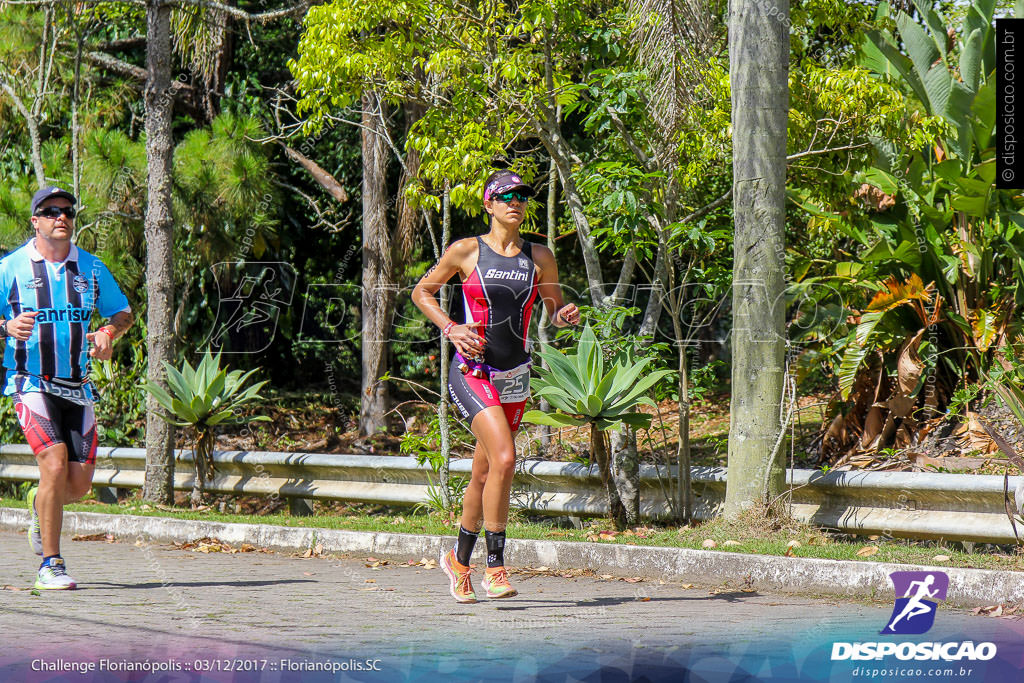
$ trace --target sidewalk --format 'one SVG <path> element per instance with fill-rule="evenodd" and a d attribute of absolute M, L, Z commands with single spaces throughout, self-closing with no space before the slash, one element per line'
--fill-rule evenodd
<path fill-rule="evenodd" d="M 202 680 L 233 681 L 471 680 L 678 680 L 684 668 L 699 680 L 724 681 L 738 669 L 784 671 L 798 662 L 804 672 L 815 662 L 828 667 L 829 640 L 873 637 L 886 621 L 893 604 L 869 605 L 683 584 L 517 573 L 512 576 L 520 597 L 460 606 L 449 597 L 444 573 L 435 567 L 410 565 L 434 539 L 422 539 L 414 554 L 385 565 L 365 559 L 307 558 L 270 553 L 203 553 L 147 544 L 136 546 L 131 536 L 118 543 L 63 541 L 62 551 L 80 590 L 32 595 L 29 589 L 37 563 L 22 533 L 0 531 L 0 591 L 0 680 L 129 680 L 101 677 L 26 675 L 34 663 L 71 666 L 108 659 L 108 666 L 168 663 L 199 668 L 246 661 L 263 662 L 264 671 L 250 675 L 223 673 Z M 998 638 L 1008 623 L 946 608 L 928 638 Z M 352 677 L 308 675 L 287 667 L 350 666 L 375 661 L 377 669 Z M 509 557 L 521 564 L 523 549 L 509 548 Z M 827 672 L 812 680 L 844 680 Z M 174 676 L 144 680 L 199 680 Z M 555 676 L 558 671 L 572 671 L 572 678 Z M 653 676 L 655 671 L 678 672 L 670 676 Z M 76 520 L 76 532 L 88 531 Z"/>

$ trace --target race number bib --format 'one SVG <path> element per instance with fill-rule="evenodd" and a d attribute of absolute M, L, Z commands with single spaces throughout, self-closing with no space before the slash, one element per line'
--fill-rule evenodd
<path fill-rule="evenodd" d="M 513 403 L 527 400 L 530 395 L 530 362 L 509 370 L 492 372 L 490 376 L 491 383 L 497 391 L 500 403 Z"/>
<path fill-rule="evenodd" d="M 88 405 L 92 404 L 92 400 L 83 385 L 76 387 L 61 385 L 50 382 L 42 378 L 38 378 L 40 391 L 56 396 L 80 405 Z"/>

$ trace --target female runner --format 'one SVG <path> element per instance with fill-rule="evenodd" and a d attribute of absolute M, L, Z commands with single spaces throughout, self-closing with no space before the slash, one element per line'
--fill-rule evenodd
<path fill-rule="evenodd" d="M 530 356 L 527 347 L 527 334 L 533 307 L 539 293 L 555 326 L 576 325 L 581 315 L 575 304 L 564 304 L 553 254 L 546 246 L 527 242 L 518 235 L 527 204 L 534 191 L 514 173 L 497 170 L 485 182 L 484 209 L 489 215 L 489 233 L 455 241 L 417 284 L 412 295 L 414 302 L 457 348 L 449 371 L 448 394 L 477 437 L 470 481 L 466 488 L 457 545 L 450 551 L 441 550 L 440 564 L 449 578 L 451 595 L 460 603 L 477 602 L 470 579 L 470 557 L 482 525 L 485 529 L 487 565 L 482 584 L 487 598 L 510 598 L 518 593 L 509 583 L 503 556 L 510 492 L 515 466 L 515 437 L 529 393 Z M 434 295 L 456 272 L 460 275 L 467 322 L 460 325 L 449 319 Z"/>

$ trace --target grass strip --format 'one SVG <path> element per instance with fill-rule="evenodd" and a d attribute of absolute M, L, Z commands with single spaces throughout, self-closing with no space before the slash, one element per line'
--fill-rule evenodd
<path fill-rule="evenodd" d="M 970 544 L 872 537 L 864 538 L 836 534 L 795 522 L 768 519 L 762 512 L 754 510 L 737 520 L 729 521 L 720 518 L 691 526 L 644 526 L 616 533 L 606 520 L 585 520 L 583 529 L 555 527 L 552 521 L 528 521 L 514 511 L 508 529 L 509 538 L 607 543 L 700 549 L 753 554 L 982 569 L 1024 571 L 1024 555 L 1012 547 L 976 544 L 969 553 Z M 403 509 L 372 505 L 317 504 L 314 516 L 300 517 L 280 512 L 268 514 L 232 514 L 212 508 L 205 510 L 182 508 L 155 507 L 133 499 L 115 505 L 89 500 L 67 505 L 65 509 L 71 511 L 162 517 L 199 521 L 275 525 L 280 526 L 456 536 L 457 523 L 435 514 L 416 514 Z M 26 501 L 14 498 L 0 498 L 0 506 L 26 509 Z"/>

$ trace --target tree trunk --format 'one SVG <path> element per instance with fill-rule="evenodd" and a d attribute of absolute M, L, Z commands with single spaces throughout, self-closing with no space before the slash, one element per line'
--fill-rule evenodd
<path fill-rule="evenodd" d="M 589 220 L 585 215 L 583 198 L 575 184 L 570 165 L 568 152 L 561 141 L 560 135 L 555 134 L 549 147 L 545 141 L 545 146 L 555 161 L 569 213 L 576 227 L 578 240 L 580 244 L 585 268 L 591 304 L 596 307 L 606 306 L 603 278 L 600 265 L 600 258 L 591 232 Z"/>
<path fill-rule="evenodd" d="M 363 181 L 362 185 L 363 219 L 362 328 L 362 388 L 359 430 L 359 436 L 369 436 L 387 429 L 386 415 L 389 409 L 389 394 L 387 384 L 378 380 L 388 369 L 388 344 L 393 313 L 395 290 L 391 283 L 392 265 L 392 250 L 386 212 L 386 166 L 387 160 L 383 129 L 384 123 L 383 106 L 376 93 L 370 91 L 363 95 L 362 130 Z"/>
<path fill-rule="evenodd" d="M 422 222 L 421 210 L 411 205 L 405 194 L 406 186 L 418 177 L 421 165 L 421 157 L 419 151 L 411 147 L 406 153 L 398 186 L 397 197 L 396 223 L 392 240 L 393 249 L 392 256 L 396 271 L 390 275 L 397 289 L 399 276 L 410 263 L 414 248 L 416 233 Z M 405 132 L 407 137 L 412 127 L 423 115 L 423 108 L 413 104 L 407 104 L 404 109 L 405 117 Z"/>
<path fill-rule="evenodd" d="M 447 391 L 450 351 L 448 341 L 440 334 L 440 396 L 439 407 L 440 448 L 444 461 L 439 475 L 442 498 L 446 511 L 452 510 L 450 475 L 450 433 L 448 421 L 448 400 Z M 447 248 L 450 240 L 451 225 L 450 184 L 446 179 L 442 199 L 442 232 L 439 253 L 435 255 L 438 261 Z M 443 311 L 447 311 L 449 303 L 449 284 L 441 287 L 440 302 Z"/>
<path fill-rule="evenodd" d="M 735 235 L 734 239 L 732 389 L 727 485 L 725 516 L 734 518 L 744 509 L 766 501 L 784 487 L 784 469 L 773 452 L 781 428 L 780 407 L 783 392 L 784 356 L 784 248 L 786 141 L 788 102 L 789 0 L 777 0 L 770 7 L 755 0 L 733 0 L 729 23 L 733 129 Z"/>
<path fill-rule="evenodd" d="M 691 473 L 691 453 L 689 435 L 689 420 L 690 412 L 687 346 L 683 342 L 683 333 L 678 311 L 673 311 L 673 325 L 678 347 L 679 398 L 678 405 L 678 442 L 676 460 L 678 475 L 678 484 L 675 490 L 675 508 L 682 521 L 688 523 L 692 520 L 693 510 L 693 503 Z"/>
<path fill-rule="evenodd" d="M 171 76 L 170 7 L 161 0 L 150 0 L 147 4 L 147 66 L 149 77 L 145 91 L 145 121 L 148 185 L 144 231 L 147 245 L 146 283 L 147 291 L 147 381 L 168 390 L 163 362 L 174 363 L 173 316 L 174 302 L 173 267 L 173 225 L 171 209 L 172 120 L 173 100 L 170 95 Z M 147 459 L 143 496 L 146 501 L 164 504 L 172 504 L 174 467 L 173 454 L 174 428 L 158 414 L 163 410 L 150 393 L 147 399 L 146 449 Z"/>
<path fill-rule="evenodd" d="M 592 423 L 591 428 L 591 448 L 598 465 L 602 482 L 606 490 L 609 509 L 609 516 L 618 530 L 625 530 L 627 521 L 625 510 L 619 497 L 617 488 L 611 472 L 609 454 L 605 442 L 604 434 Z"/>
<path fill-rule="evenodd" d="M 630 526 L 637 526 L 640 522 L 639 460 L 635 429 L 624 423 L 609 430 L 611 449 L 611 474 L 622 506 L 626 524 Z"/>
<path fill-rule="evenodd" d="M 546 225 L 547 245 L 553 255 L 556 255 L 556 211 L 558 175 L 556 165 L 552 159 L 549 164 L 548 177 L 548 191 L 546 209 Z M 547 314 L 547 309 L 541 304 L 541 315 L 538 321 L 538 335 L 542 345 L 549 345 L 551 341 L 549 326 L 550 319 Z M 553 431 L 552 427 L 545 425 L 539 425 L 538 430 L 541 452 L 546 454 L 550 448 Z M 545 398 L 541 398 L 538 405 L 540 411 L 546 413 L 551 412 L 551 405 Z M 540 365 L 545 369 L 549 369 L 546 361 L 542 360 Z"/>

